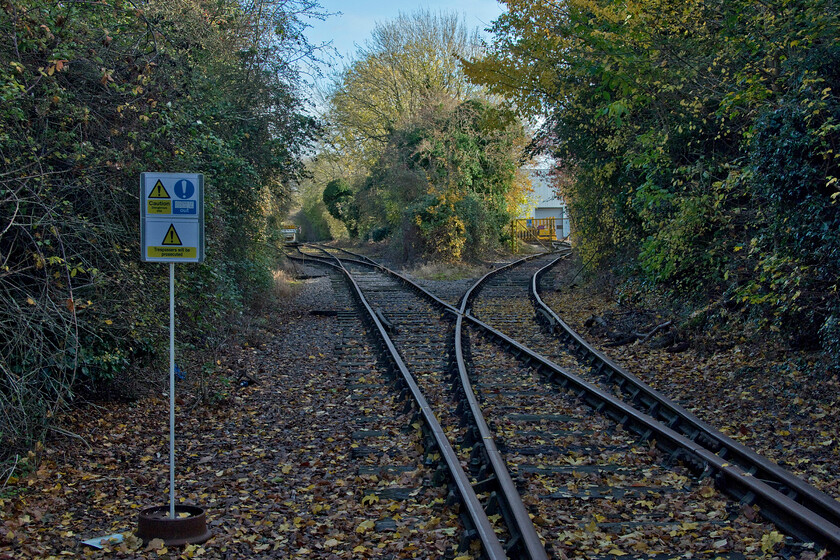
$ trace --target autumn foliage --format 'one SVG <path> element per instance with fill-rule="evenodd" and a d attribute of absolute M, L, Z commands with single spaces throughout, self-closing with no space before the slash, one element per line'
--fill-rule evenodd
<path fill-rule="evenodd" d="M 166 347 L 166 284 L 162 266 L 140 264 L 138 205 L 139 173 L 146 171 L 204 172 L 206 180 L 207 263 L 178 269 L 180 341 L 195 349 L 214 343 L 243 303 L 270 284 L 269 255 L 260 247 L 273 236 L 269 215 L 285 204 L 291 180 L 300 172 L 299 157 L 315 131 L 315 123 L 303 114 L 294 90 L 298 73 L 290 64 L 292 44 L 301 39 L 299 17 L 282 10 L 297 2 L 258 2 L 247 9 L 240 2 L 204 0 L 67 2 L 19 0 L 0 2 L 0 341 L 0 460 L 39 437 L 52 416 L 81 391 L 94 392 L 130 377 L 128 368 L 152 364 Z"/>
<path fill-rule="evenodd" d="M 599 0 L 506 0 L 508 11 L 493 24 L 494 40 L 489 55 L 465 64 L 470 78 L 509 98 L 523 114 L 546 117 L 540 142 L 575 179 L 564 193 L 571 207 L 576 240 L 585 257 L 613 265 L 620 256 L 626 271 L 722 313 L 741 312 L 761 326 L 782 332 L 798 347 L 822 347 L 840 356 L 840 298 L 837 293 L 840 274 L 840 193 L 838 189 L 840 125 L 840 49 L 837 42 L 840 19 L 837 3 L 829 0 L 715 1 L 670 2 L 655 0 L 619 3 Z"/>
<path fill-rule="evenodd" d="M 508 231 L 505 225 L 514 214 L 528 187 L 517 173 L 527 140 L 526 131 L 510 110 L 502 109 L 465 78 L 458 59 L 478 54 L 479 40 L 467 31 L 457 16 L 420 11 L 377 26 L 369 43 L 356 54 L 358 58 L 346 67 L 335 83 L 329 97 L 330 146 L 318 157 L 334 162 L 337 177 L 327 184 L 323 199 L 333 217 L 343 220 L 349 234 L 379 241 L 390 237 L 400 258 L 407 260 L 423 257 L 454 262 L 497 245 Z"/>

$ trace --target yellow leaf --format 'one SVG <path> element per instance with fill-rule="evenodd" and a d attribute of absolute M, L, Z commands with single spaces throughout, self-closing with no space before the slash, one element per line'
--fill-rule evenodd
<path fill-rule="evenodd" d="M 365 533 L 374 528 L 375 524 L 373 520 L 367 520 L 357 525 L 356 532 L 361 534 Z"/>
<path fill-rule="evenodd" d="M 700 488 L 700 495 L 705 498 L 710 498 L 714 496 L 715 492 L 713 488 L 708 486 L 707 486 Z"/>
<path fill-rule="evenodd" d="M 368 549 L 362 545 L 357 545 L 352 551 L 352 552 L 357 553 L 364 553 L 368 552 Z"/>
<path fill-rule="evenodd" d="M 362 505 L 371 505 L 379 502 L 380 501 L 378 496 L 374 494 L 370 494 L 363 497 L 362 501 Z"/>
<path fill-rule="evenodd" d="M 622 556 L 627 554 L 619 549 L 615 548 L 611 550 L 607 553 L 609 554 L 617 556 Z"/>
<path fill-rule="evenodd" d="M 292 468 L 290 465 L 286 464 L 281 468 L 281 472 L 284 474 L 288 474 L 291 472 Z"/>
<path fill-rule="evenodd" d="M 35 305 L 35 303 L 36 303 L 34 299 L 30 297 L 27 297 L 27 303 L 31 305 Z"/>
<path fill-rule="evenodd" d="M 784 535 L 783 535 L 776 531 L 771 532 L 762 536 L 761 543 L 761 548 L 763 552 L 767 553 L 771 553 L 774 551 L 775 545 L 780 544 L 784 542 Z"/>
<path fill-rule="evenodd" d="M 105 324 L 108 325 L 112 325 L 113 323 L 113 321 L 111 320 L 105 320 Z"/>

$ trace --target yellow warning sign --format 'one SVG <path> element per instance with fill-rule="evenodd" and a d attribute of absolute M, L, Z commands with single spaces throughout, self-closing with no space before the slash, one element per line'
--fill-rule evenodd
<path fill-rule="evenodd" d="M 147 249 L 147 258 L 156 258 L 177 259 L 181 258 L 186 259 L 193 259 L 197 258 L 197 248 L 195 247 L 149 246 Z"/>
<path fill-rule="evenodd" d="M 172 200 L 148 199 L 147 202 L 147 214 L 171 214 L 172 204 Z"/>
<path fill-rule="evenodd" d="M 161 244 L 165 246 L 181 246 L 182 244 L 181 240 L 177 232 L 174 227 L 174 224 L 170 224 L 169 228 L 167 231 Z"/>
<path fill-rule="evenodd" d="M 161 181 L 162 180 L 158 180 L 154 186 L 148 198 L 153 199 L 169 199 L 171 198 L 168 192 Z"/>

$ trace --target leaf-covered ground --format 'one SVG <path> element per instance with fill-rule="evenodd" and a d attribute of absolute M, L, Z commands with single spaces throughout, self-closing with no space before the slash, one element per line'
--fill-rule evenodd
<path fill-rule="evenodd" d="M 378 368 L 371 366 L 356 379 L 342 371 L 335 354 L 366 342 L 348 337 L 334 317 L 308 315 L 310 309 L 330 309 L 336 305 L 328 279 L 309 280 L 296 302 L 287 302 L 285 314 L 271 313 L 262 318 L 261 343 L 231 349 L 219 365 L 233 382 L 243 373 L 258 382 L 243 388 L 234 382 L 222 403 L 189 409 L 189 389 L 177 410 L 177 496 L 181 502 L 204 506 L 214 535 L 205 545 L 167 549 L 154 541 L 147 547 L 130 535 L 124 543 L 99 552 L 81 545 L 81 539 L 135 531 L 139 509 L 168 503 L 168 396 L 161 395 L 126 404 L 87 405 L 62 420 L 62 429 L 79 437 L 55 435 L 37 450 L 37 464 L 31 457 L 21 476 L 11 479 L 0 495 L 0 559 L 81 556 L 129 558 L 422 558 L 451 555 L 459 534 L 457 512 L 445 505 L 445 489 L 423 484 L 431 475 L 423 464 L 416 431 L 404 429 L 412 422 L 395 411 L 393 391 L 383 386 Z M 367 418 L 378 431 L 363 441 L 366 448 L 384 453 L 359 454 L 358 433 Z"/>
<path fill-rule="evenodd" d="M 206 545 L 167 549 L 156 543 L 146 547 L 130 535 L 124 543 L 101 552 L 80 545 L 82 539 L 116 533 L 132 533 L 140 508 L 166 503 L 168 484 L 168 397 L 162 394 L 130 403 L 91 403 L 63 419 L 60 425 L 67 434 L 54 433 L 6 483 L 0 494 L 0 560 L 76 556 L 131 558 L 422 558 L 452 555 L 458 529 L 457 513 L 446 506 L 444 490 L 430 486 L 415 431 L 405 429 L 412 421 L 394 412 L 394 394 L 384 386 L 378 367 L 362 364 L 363 373 L 342 370 L 340 352 L 351 361 L 364 354 L 365 340 L 351 337 L 335 317 L 309 315 L 309 309 L 331 309 L 338 305 L 327 279 L 314 279 L 279 313 L 265 313 L 256 342 L 230 349 L 218 365 L 232 381 L 223 400 L 194 408 L 187 385 L 178 408 L 178 498 L 205 507 L 214 536 Z M 831 495 L 839 496 L 840 454 L 838 450 L 838 380 L 809 378 L 806 355 L 771 354 L 757 344 L 744 342 L 714 353 L 670 353 L 640 344 L 607 349 L 608 354 L 727 433 L 794 470 Z M 577 288 L 547 299 L 583 334 L 586 318 L 618 307 L 608 296 Z M 362 445 L 383 453 L 357 454 L 364 418 L 376 419 L 380 433 L 370 433 Z M 259 383 L 241 387 L 234 381 L 244 372 Z"/>
<path fill-rule="evenodd" d="M 591 316 L 624 316 L 630 314 L 651 314 L 650 310 L 631 309 L 618 304 L 608 290 L 597 290 L 592 287 L 565 287 L 560 281 L 561 291 L 544 293 L 544 300 L 576 330 L 627 369 L 728 435 L 785 467 L 836 499 L 840 499 L 840 378 L 819 373 L 814 366 L 817 354 L 787 350 L 760 332 L 752 333 L 713 332 L 706 336 L 714 337 L 713 350 L 695 340 L 685 352 L 669 352 L 666 348 L 656 349 L 646 342 L 606 348 L 607 339 L 588 336 L 585 323 Z M 653 312 L 654 324 L 668 319 Z"/>

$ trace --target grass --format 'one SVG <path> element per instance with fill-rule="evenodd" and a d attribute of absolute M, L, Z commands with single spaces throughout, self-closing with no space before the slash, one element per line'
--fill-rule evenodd
<path fill-rule="evenodd" d="M 411 276 L 427 280 L 448 281 L 479 277 L 486 272 L 484 267 L 462 263 L 453 264 L 433 262 L 435 263 L 424 263 L 406 271 Z"/>
<path fill-rule="evenodd" d="M 273 295 L 279 300 L 288 299 L 296 295 L 302 289 L 302 282 L 295 280 L 287 271 L 280 269 L 272 271 L 273 279 Z"/>

